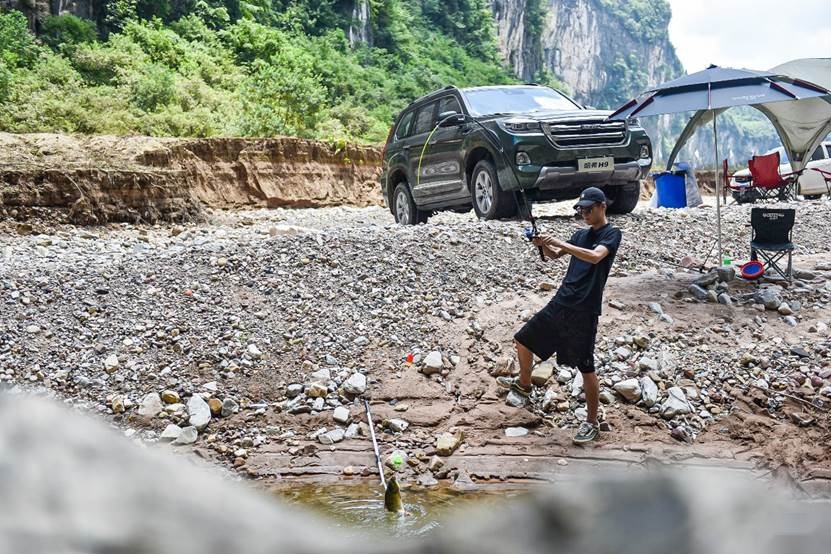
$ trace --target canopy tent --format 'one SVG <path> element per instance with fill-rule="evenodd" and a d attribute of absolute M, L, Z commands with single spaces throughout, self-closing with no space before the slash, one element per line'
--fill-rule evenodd
<path fill-rule="evenodd" d="M 627 120 L 634 117 L 693 111 L 707 111 L 710 115 L 707 121 L 712 121 L 715 157 L 717 225 L 718 263 L 722 263 L 720 180 L 718 176 L 718 147 L 716 122 L 718 113 L 730 107 L 749 105 L 763 105 L 767 107 L 775 104 L 831 96 L 828 89 L 803 80 L 785 75 L 744 69 L 723 68 L 713 65 L 706 69 L 654 87 L 623 105 L 609 116 L 610 120 Z"/>
<path fill-rule="evenodd" d="M 831 94 L 819 97 L 798 99 L 787 102 L 767 102 L 750 105 L 760 111 L 770 120 L 777 132 L 789 158 L 793 172 L 802 169 L 814 151 L 831 131 Z M 771 69 L 769 73 L 786 76 L 796 80 L 804 81 L 831 90 L 831 58 L 807 58 L 790 61 Z M 714 114 L 718 115 L 729 108 L 712 110 L 703 109 L 696 112 L 683 130 L 667 161 L 667 169 L 671 168 L 680 151 L 698 128 L 711 122 Z"/>

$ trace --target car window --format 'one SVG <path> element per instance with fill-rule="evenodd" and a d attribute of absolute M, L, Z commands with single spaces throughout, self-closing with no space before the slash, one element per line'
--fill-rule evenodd
<path fill-rule="evenodd" d="M 415 120 L 413 132 L 410 134 L 415 135 L 430 132 L 435 125 L 435 113 L 436 101 L 421 108 L 418 113 Z"/>
<path fill-rule="evenodd" d="M 408 136 L 408 132 L 412 121 L 413 120 L 414 112 L 410 111 L 402 117 L 400 121 L 396 130 L 395 135 L 396 140 L 400 140 Z"/>
<path fill-rule="evenodd" d="M 818 161 L 824 159 L 824 156 L 823 151 L 821 147 L 817 147 L 816 149 L 811 156 L 810 160 L 808 161 Z"/>
<path fill-rule="evenodd" d="M 521 113 L 542 112 L 554 110 L 575 110 L 580 108 L 566 97 L 550 88 L 539 86 L 503 86 L 501 87 L 486 87 L 467 89 L 463 90 L 471 115 L 478 116 L 499 113 Z"/>
<path fill-rule="evenodd" d="M 439 104 L 438 115 L 445 112 L 452 111 L 458 113 L 462 113 L 461 105 L 456 97 L 451 95 L 452 96 L 447 96 L 441 99 Z"/>

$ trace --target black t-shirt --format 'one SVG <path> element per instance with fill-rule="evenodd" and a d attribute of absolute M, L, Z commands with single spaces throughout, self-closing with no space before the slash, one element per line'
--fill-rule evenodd
<path fill-rule="evenodd" d="M 591 250 L 600 245 L 605 246 L 610 253 L 595 265 L 572 256 L 568 268 L 567 273 L 560 287 L 553 300 L 557 304 L 579 311 L 590 311 L 599 315 L 601 311 L 603 290 L 622 237 L 621 230 L 608 223 L 596 231 L 592 228 L 577 230 L 568 242 L 576 246 Z"/>

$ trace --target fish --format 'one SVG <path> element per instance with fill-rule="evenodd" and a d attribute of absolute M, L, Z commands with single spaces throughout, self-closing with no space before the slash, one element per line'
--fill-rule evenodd
<path fill-rule="evenodd" d="M 404 509 L 401 497 L 399 486 L 394 475 L 387 482 L 384 498 L 384 504 L 387 511 L 395 513 L 403 513 Z"/>

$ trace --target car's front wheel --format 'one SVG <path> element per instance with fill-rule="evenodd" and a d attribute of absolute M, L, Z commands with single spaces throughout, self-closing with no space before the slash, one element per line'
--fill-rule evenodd
<path fill-rule="evenodd" d="M 410 193 L 409 188 L 406 182 L 401 182 L 396 187 L 393 194 L 393 212 L 396 222 L 403 225 L 415 225 L 421 223 L 426 223 L 431 213 L 418 209 Z"/>
<path fill-rule="evenodd" d="M 471 188 L 472 204 L 477 217 L 488 220 L 513 216 L 518 211 L 514 195 L 501 189 L 494 166 L 489 160 L 481 160 L 475 165 L 471 178 L 472 184 Z"/>
<path fill-rule="evenodd" d="M 637 205 L 640 195 L 640 181 L 633 181 L 623 185 L 606 187 L 603 191 L 609 200 L 609 204 L 606 211 L 611 214 L 624 214 L 631 213 Z"/>

